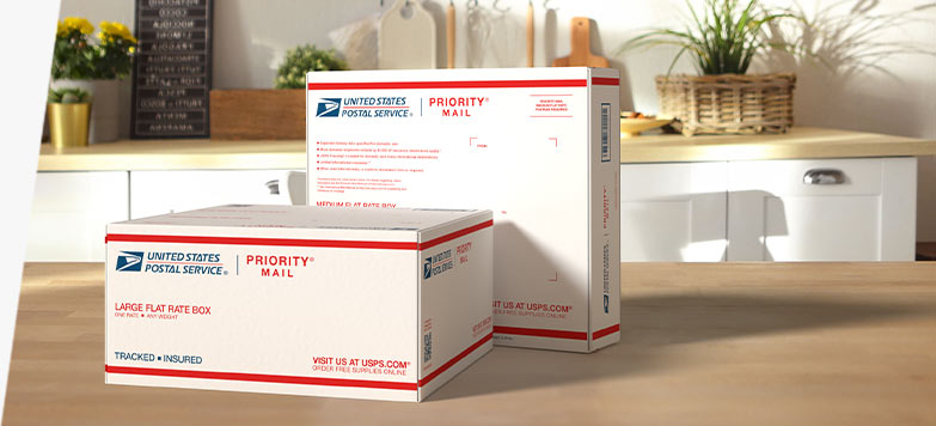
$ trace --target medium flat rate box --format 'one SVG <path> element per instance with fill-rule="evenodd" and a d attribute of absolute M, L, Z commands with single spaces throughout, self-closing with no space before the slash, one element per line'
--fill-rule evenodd
<path fill-rule="evenodd" d="M 307 107 L 308 203 L 320 206 L 483 208 L 493 210 L 495 226 L 494 300 L 494 344 L 499 345 L 590 352 L 618 341 L 620 324 L 619 303 L 619 80 L 617 70 L 588 68 L 521 68 L 507 69 L 406 70 L 309 73 Z"/>
<path fill-rule="evenodd" d="M 492 222 L 490 210 L 419 210 L 327 209 L 303 206 L 253 206 L 231 205 L 110 224 L 107 231 L 105 383 L 411 401 L 420 401 L 490 350 L 492 343 Z"/>

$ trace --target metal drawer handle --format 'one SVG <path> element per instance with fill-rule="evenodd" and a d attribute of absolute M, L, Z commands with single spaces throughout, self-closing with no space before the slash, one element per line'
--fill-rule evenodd
<path fill-rule="evenodd" d="M 811 185 L 836 185 L 845 183 L 845 175 L 841 170 L 835 169 L 810 169 L 804 174 L 803 179 L 804 184 Z"/>
<path fill-rule="evenodd" d="M 279 180 L 277 179 L 278 180 L 273 180 L 266 182 L 266 185 L 269 190 L 271 195 L 278 195 L 280 194 L 279 185 Z"/>

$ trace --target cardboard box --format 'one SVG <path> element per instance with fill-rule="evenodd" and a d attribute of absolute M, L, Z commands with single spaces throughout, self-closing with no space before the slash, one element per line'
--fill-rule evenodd
<path fill-rule="evenodd" d="M 409 401 L 420 401 L 486 353 L 492 346 L 492 224 L 490 211 L 329 209 L 301 206 L 254 206 L 232 205 L 115 223 L 107 226 L 105 383 Z"/>
<path fill-rule="evenodd" d="M 619 341 L 619 80 L 617 70 L 588 68 L 519 68 L 507 69 L 403 70 L 308 73 L 307 130 L 309 204 L 323 206 L 482 208 L 493 210 L 495 226 L 495 345 L 589 352 Z"/>

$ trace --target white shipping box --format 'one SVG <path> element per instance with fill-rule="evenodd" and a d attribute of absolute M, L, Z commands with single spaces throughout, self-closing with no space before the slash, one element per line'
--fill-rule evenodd
<path fill-rule="evenodd" d="M 309 73 L 307 105 L 308 203 L 319 206 L 481 208 L 493 210 L 495 227 L 494 340 L 499 345 L 590 352 L 619 341 L 620 316 L 619 309 L 619 78 L 616 70 L 588 68 L 520 68 L 512 69 L 402 70 Z"/>
<path fill-rule="evenodd" d="M 409 210 L 328 209 L 303 206 L 255 206 L 231 205 L 110 224 L 107 229 L 105 383 L 412 401 L 420 401 L 490 350 L 492 343 L 492 214 L 485 210 Z"/>

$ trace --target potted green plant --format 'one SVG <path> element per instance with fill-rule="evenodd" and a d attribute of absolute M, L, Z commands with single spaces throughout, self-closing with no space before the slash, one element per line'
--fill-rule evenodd
<path fill-rule="evenodd" d="M 285 57 L 278 67 L 273 89 L 233 90 L 212 90 L 210 95 L 211 123 L 211 138 L 226 140 L 249 139 L 257 140 L 270 139 L 276 140 L 291 139 L 303 139 L 305 135 L 305 119 L 306 73 L 313 71 L 347 70 L 347 65 L 333 49 L 325 50 L 317 48 L 313 45 L 302 45 L 287 50 Z"/>
<path fill-rule="evenodd" d="M 326 50 L 318 49 L 313 45 L 306 44 L 287 50 L 285 58 L 278 67 L 275 82 L 275 89 L 305 89 L 306 73 L 314 71 L 323 71 L 346 70 L 347 66 L 346 62 L 339 58 L 333 49 Z"/>
<path fill-rule="evenodd" d="M 89 124 L 91 116 L 91 105 L 88 92 L 79 88 L 64 88 L 59 90 L 50 89 L 48 96 L 48 115 L 50 119 L 50 134 L 52 146 L 58 149 L 75 146 L 88 146 Z"/>
<path fill-rule="evenodd" d="M 774 10 L 763 7 L 755 0 L 742 3 L 737 0 L 705 0 L 704 9 L 698 12 L 687 2 L 692 19 L 684 30 L 658 29 L 649 31 L 630 40 L 623 46 L 622 51 L 636 48 L 669 45 L 679 48 L 666 75 L 656 77 L 657 92 L 660 98 L 660 113 L 677 119 L 675 126 L 687 135 L 702 133 L 730 134 L 737 133 L 784 132 L 793 124 L 793 91 L 796 79 L 795 74 L 746 74 L 752 61 L 765 48 L 779 48 L 794 52 L 791 44 L 771 41 L 764 30 L 767 24 L 782 19 L 802 19 L 794 14 L 784 10 Z M 691 56 L 700 76 L 669 74 L 677 62 L 686 52 Z"/>
<path fill-rule="evenodd" d="M 68 17 L 58 23 L 51 73 L 52 78 L 51 89 L 56 90 L 66 88 L 79 88 L 89 93 L 89 101 L 94 103 L 89 139 L 92 143 L 117 140 L 119 125 L 119 80 L 126 78 L 131 73 L 132 59 L 136 51 L 137 42 L 126 26 L 119 23 L 103 21 L 99 24 L 100 31 L 96 34 L 97 42 L 92 42 L 91 36 L 95 28 L 86 18 Z"/>

